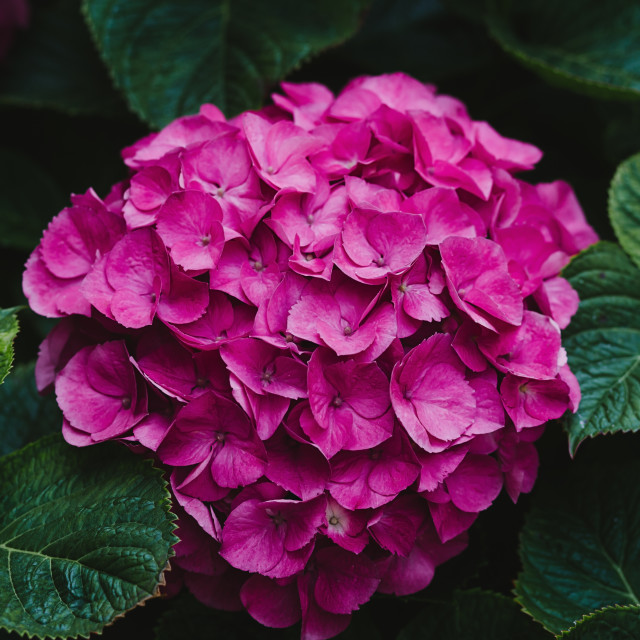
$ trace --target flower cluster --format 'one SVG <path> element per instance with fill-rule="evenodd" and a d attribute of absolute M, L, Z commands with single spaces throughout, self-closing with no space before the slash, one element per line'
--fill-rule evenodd
<path fill-rule="evenodd" d="M 532 168 L 542 155 L 536 147 L 500 136 L 489 124 L 472 120 L 460 102 L 401 74 L 354 79 L 337 98 L 320 84 L 283 84 L 272 106 L 228 120 L 211 104 L 126 148 L 122 155 L 132 174 L 103 200 L 91 191 L 79 196 L 52 221 L 27 264 L 23 287 L 33 309 L 46 316 L 63 318 L 42 345 L 36 371 L 40 390 L 54 388 L 64 416 L 65 439 L 78 447 L 117 438 L 165 463 L 181 515 L 174 570 L 201 601 L 222 609 L 244 609 L 267 626 L 286 627 L 302 619 L 302 638 L 327 639 L 347 627 L 352 612 L 378 592 L 408 595 L 429 585 L 436 566 L 465 548 L 467 529 L 504 489 L 513 500 L 533 487 L 538 461 L 534 444 L 545 422 L 577 408 L 579 388 L 567 365 L 560 333 L 577 309 L 577 295 L 559 273 L 572 254 L 597 240 L 567 183 L 530 185 L 513 174 Z"/>

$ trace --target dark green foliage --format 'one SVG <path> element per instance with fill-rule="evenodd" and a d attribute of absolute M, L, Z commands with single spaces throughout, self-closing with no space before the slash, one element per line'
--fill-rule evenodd
<path fill-rule="evenodd" d="M 118 445 L 104 445 L 82 450 L 71 448 L 58 434 L 44 438 L 0 460 L 0 523 L 0 627 L 45 638 L 87 637 L 91 631 L 99 631 L 117 617 L 156 594 L 175 541 L 173 517 L 169 512 L 169 495 L 160 471 Z"/>

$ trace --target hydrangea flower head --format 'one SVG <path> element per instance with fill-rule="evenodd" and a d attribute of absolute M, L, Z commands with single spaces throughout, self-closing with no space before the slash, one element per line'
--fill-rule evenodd
<path fill-rule="evenodd" d="M 597 240 L 569 186 L 561 181 L 531 186 L 518 175 L 536 165 L 542 153 L 532 145 L 503 137 L 487 123 L 474 121 L 460 102 L 402 74 L 354 79 L 337 97 L 320 84 L 284 84 L 271 107 L 227 120 L 217 108 L 205 104 L 198 115 L 183 117 L 122 152 L 131 176 L 103 200 L 89 190 L 53 219 L 27 264 L 22 286 L 34 310 L 62 320 L 43 344 L 36 370 L 40 390 L 54 389 L 64 416 L 63 435 L 77 447 L 117 438 L 167 468 L 180 523 L 174 575 L 207 605 L 232 610 L 245 608 L 259 622 L 278 629 L 300 622 L 302 640 L 331 638 L 346 628 L 353 613 L 377 592 L 406 595 L 427 587 L 437 566 L 465 549 L 467 529 L 504 489 L 513 501 L 533 488 L 538 462 L 535 445 L 545 422 L 577 409 L 581 394 L 561 343 L 561 333 L 578 307 L 577 295 L 559 273 L 572 255 Z"/>

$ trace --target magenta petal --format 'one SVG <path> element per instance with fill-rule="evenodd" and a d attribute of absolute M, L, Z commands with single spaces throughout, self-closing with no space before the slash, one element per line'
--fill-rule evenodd
<path fill-rule="evenodd" d="M 542 158 L 542 152 L 533 145 L 511 139 L 505 138 L 499 134 L 486 122 L 476 122 L 474 125 L 476 152 L 480 158 L 487 160 L 495 166 L 509 170 L 515 170 L 531 169 Z"/>
<path fill-rule="evenodd" d="M 370 519 L 367 527 L 378 544 L 392 553 L 405 557 L 409 555 L 415 543 L 419 528 L 424 520 L 424 501 L 416 495 L 401 495 L 392 502 L 380 508 L 377 514 Z"/>
<path fill-rule="evenodd" d="M 268 479 L 303 499 L 308 500 L 323 493 L 329 478 L 330 470 L 327 460 L 317 448 L 291 438 L 283 428 L 265 443 L 267 453 L 268 465 L 264 473 Z"/>
<path fill-rule="evenodd" d="M 167 247 L 171 250 L 171 256 L 175 263 L 189 270 L 213 269 L 218 262 L 224 243 L 224 234 L 221 222 L 222 218 L 222 210 L 214 198 L 200 191 L 186 190 L 171 195 L 159 211 L 157 226 L 158 233 Z"/>
<path fill-rule="evenodd" d="M 462 534 L 467 531 L 477 518 L 478 512 L 465 512 L 455 506 L 452 502 L 440 503 L 429 501 L 429 507 L 432 519 L 439 538 L 444 544 L 455 539 Z"/>
<path fill-rule="evenodd" d="M 331 441 L 340 442 L 340 448 L 352 450 L 357 449 L 364 449 L 377 445 L 391 435 L 393 424 L 388 393 L 388 380 L 375 363 L 360 364 L 350 360 L 346 362 L 338 362 L 328 350 L 316 349 L 309 363 L 308 381 L 311 409 L 320 427 L 325 431 L 320 441 L 309 435 L 321 448 L 325 454 L 335 448 Z"/>
<path fill-rule="evenodd" d="M 466 540 L 463 536 L 442 543 L 439 538 L 431 522 L 427 521 L 420 530 L 417 536 L 415 544 L 407 557 L 393 557 L 390 563 L 378 590 L 383 593 L 394 593 L 399 596 L 412 594 L 425 588 L 432 580 L 436 566 L 463 551 L 466 546 Z"/>
<path fill-rule="evenodd" d="M 308 503 L 288 500 L 275 500 L 262 502 L 252 499 L 246 501 L 235 507 L 226 520 L 223 533 L 223 542 L 220 552 L 221 556 L 237 568 L 247 571 L 258 572 L 268 577 L 282 578 L 294 575 L 304 567 L 313 550 L 313 538 L 324 517 L 324 498 L 321 496 Z"/>
<path fill-rule="evenodd" d="M 577 292 L 571 286 L 568 281 L 560 277 L 554 277 L 543 282 L 538 290 L 534 293 L 534 297 L 541 311 L 555 320 L 561 329 L 565 329 L 568 325 L 571 319 L 578 309 L 579 300 Z"/>
<path fill-rule="evenodd" d="M 301 612 L 297 584 L 293 581 L 282 585 L 275 581 L 260 575 L 252 575 L 241 589 L 240 596 L 244 606 L 252 617 L 265 626 L 275 628 L 286 628 L 296 623 L 301 618 Z"/>
<path fill-rule="evenodd" d="M 24 293 L 34 311 L 47 317 L 60 317 L 70 314 L 78 314 L 90 316 L 91 308 L 82 286 L 83 278 L 56 278 L 46 267 L 41 256 L 41 248 L 37 247 L 27 261 L 22 284 Z"/>
<path fill-rule="evenodd" d="M 515 503 L 521 493 L 527 493 L 531 491 L 534 485 L 539 465 L 539 458 L 535 446 L 529 442 L 519 442 L 513 434 L 509 434 L 509 436 L 504 438 L 500 445 L 500 454 L 501 469 L 504 473 L 506 490 L 511 499 Z"/>
<path fill-rule="evenodd" d="M 451 338 L 443 334 L 436 334 L 411 350 L 393 370 L 390 387 L 392 404 L 396 414 L 414 442 L 427 451 L 433 450 L 434 444 L 432 437 L 443 441 L 452 441 L 460 437 L 471 424 L 475 416 L 476 405 L 473 391 L 463 374 L 464 368 L 451 347 Z"/>
<path fill-rule="evenodd" d="M 116 341 L 93 347 L 86 347 L 78 352 L 67 364 L 56 379 L 56 397 L 65 417 L 73 428 L 89 434 L 96 442 L 121 435 L 130 429 L 146 415 L 146 390 L 143 386 L 139 387 L 123 341 Z"/>
<path fill-rule="evenodd" d="M 495 319 L 514 325 L 518 325 L 522 322 L 523 307 L 522 298 L 519 287 L 509 274 L 506 257 L 500 246 L 492 241 L 484 238 L 467 238 L 449 237 L 441 245 L 442 263 L 448 278 L 448 287 L 455 304 L 476 322 L 492 330 L 496 330 Z"/>
<path fill-rule="evenodd" d="M 312 574 L 303 574 L 297 579 L 299 596 L 302 612 L 301 640 L 328 640 L 345 630 L 352 616 L 348 614 L 333 614 L 319 607 L 315 599 L 314 590 L 316 579 Z"/>
<path fill-rule="evenodd" d="M 438 245 L 451 236 L 465 237 L 472 238 L 485 233 L 485 229 L 481 219 L 473 209 L 459 200 L 456 190 L 435 187 L 418 192 L 403 202 L 400 208 L 404 211 L 421 214 L 423 216 L 427 232 L 427 245 Z"/>
<path fill-rule="evenodd" d="M 255 433 L 246 415 L 237 405 L 211 392 L 207 393 L 193 400 L 179 412 L 173 425 L 158 449 L 159 458 L 171 465 L 184 466 L 200 463 L 212 452 L 211 472 L 213 480 L 222 487 L 236 487 L 254 482 L 261 476 L 266 466 L 266 455 L 262 444 Z"/>
<path fill-rule="evenodd" d="M 421 451 L 415 452 L 421 467 L 418 489 L 419 492 L 435 490 L 459 465 L 467 454 L 468 445 L 458 445 L 440 453 L 433 454 Z"/>
<path fill-rule="evenodd" d="M 170 288 L 164 290 L 159 301 L 157 311 L 158 317 L 164 322 L 172 324 L 184 324 L 192 322 L 201 317 L 206 310 L 209 300 L 209 291 L 206 283 L 194 280 L 181 272 L 173 265 L 170 274 Z"/>
<path fill-rule="evenodd" d="M 339 547 L 331 546 L 316 551 L 315 558 L 318 576 L 314 591 L 314 595 L 318 605 L 327 611 L 338 614 L 347 614 L 358 609 L 360 605 L 368 601 L 376 590 L 380 582 L 379 572 L 376 566 L 370 559 L 363 555 L 355 555 Z"/>
<path fill-rule="evenodd" d="M 501 384 L 500 391 L 506 410 L 518 431 L 524 428 L 538 426 L 549 420 L 560 418 L 570 406 L 569 386 L 561 379 L 545 380 L 531 380 L 510 375 L 506 375 Z"/>
<path fill-rule="evenodd" d="M 366 528 L 368 516 L 368 512 L 364 511 L 354 511 L 346 509 L 331 497 L 328 497 L 326 513 L 325 517 L 326 521 L 326 535 L 334 542 L 341 547 L 353 553 L 359 554 L 363 551 L 369 541 L 369 536 Z"/>
<path fill-rule="evenodd" d="M 489 507 L 502 488 L 503 478 L 496 460 L 489 456 L 482 456 L 474 454 L 468 454 L 459 466 L 446 478 L 445 483 L 454 505 L 465 512 L 479 512 Z"/>
<path fill-rule="evenodd" d="M 481 351 L 498 370 L 518 376 L 541 380 L 556 378 L 560 368 L 566 361 L 566 355 L 561 347 L 560 328 L 551 318 L 532 311 L 524 311 L 522 326 L 504 330 L 499 334 L 486 335 L 478 340 L 478 345 Z"/>
<path fill-rule="evenodd" d="M 121 217 L 107 210 L 95 194 L 90 191 L 85 195 L 73 197 L 73 205 L 69 208 L 65 209 L 53 219 L 44 233 L 41 245 L 42 257 L 47 268 L 55 277 L 67 279 L 86 275 L 97 258 L 109 252 L 117 241 L 123 236 L 125 229 L 124 223 Z"/>
<path fill-rule="evenodd" d="M 285 354 L 288 354 L 264 342 L 251 338 L 235 340 L 223 346 L 220 352 L 223 359 L 232 373 L 256 394 L 263 394 L 267 393 L 294 399 L 307 397 L 306 384 L 306 365 Z"/>
<path fill-rule="evenodd" d="M 328 491 L 341 505 L 351 510 L 378 507 L 391 501 L 402 491 L 414 482 L 419 473 L 419 465 L 406 436 L 398 429 L 395 435 L 374 449 L 366 452 L 341 452 L 332 458 L 331 463 L 332 472 Z"/>
<path fill-rule="evenodd" d="M 226 570 L 211 576 L 195 572 L 185 572 L 185 584 L 195 597 L 207 606 L 217 609 L 229 611 L 239 611 L 243 608 L 240 597 L 240 591 L 246 579 L 246 574 L 227 566 Z"/>

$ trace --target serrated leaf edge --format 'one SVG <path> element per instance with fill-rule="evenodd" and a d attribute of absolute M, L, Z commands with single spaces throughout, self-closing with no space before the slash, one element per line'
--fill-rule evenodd
<path fill-rule="evenodd" d="M 626 170 L 628 165 L 636 159 L 640 166 L 640 153 L 637 153 L 623 160 L 618 166 L 610 183 L 608 190 L 608 200 L 607 207 L 609 220 L 613 228 L 620 247 L 631 260 L 636 267 L 640 269 L 640 258 L 631 254 L 625 246 L 626 240 L 623 240 L 624 235 L 622 227 L 620 226 L 616 217 L 613 213 L 613 207 L 614 195 L 617 189 L 622 184 L 622 175 Z M 638 193 L 638 205 L 640 209 L 640 193 Z"/>
<path fill-rule="evenodd" d="M 124 87 L 119 80 L 104 52 L 99 40 L 97 28 L 89 13 L 88 0 L 82 0 L 81 11 L 89 30 L 95 46 L 106 68 L 114 86 L 123 98 L 129 111 L 134 114 L 143 122 L 155 130 L 159 130 L 167 125 L 162 125 L 151 118 L 145 113 L 145 109 L 135 100 L 131 100 Z M 298 70 L 302 66 L 323 52 L 342 45 L 356 34 L 362 26 L 364 20 L 373 0 L 360 0 L 358 11 L 358 23 L 352 33 L 315 50 L 309 51 L 300 57 L 298 61 L 288 69 L 288 71 L 272 84 L 268 86 L 264 85 L 261 104 L 252 107 L 256 109 L 265 104 L 270 92 L 278 82 L 282 81 L 291 73 Z"/>
<path fill-rule="evenodd" d="M 160 478 L 164 495 L 158 503 L 164 510 L 171 529 L 170 534 L 173 541 L 170 541 L 166 564 L 160 572 L 153 592 L 142 599 L 138 603 L 114 617 L 111 621 L 105 624 L 100 631 L 92 631 L 87 634 L 80 632 L 75 635 L 55 635 L 34 633 L 32 634 L 27 631 L 18 631 L 7 627 L 0 622 L 0 629 L 13 633 L 22 638 L 45 640 L 75 640 L 79 638 L 88 639 L 93 635 L 100 635 L 104 629 L 112 625 L 132 610 L 145 605 L 147 601 L 160 596 L 160 588 L 166 585 L 166 572 L 171 570 L 170 560 L 175 554 L 174 546 L 180 541 L 175 532 L 178 527 L 177 521 L 179 517 L 171 510 L 173 502 L 168 483 L 163 476 L 163 470 L 155 464 L 153 459 L 148 458 L 140 460 L 152 468 L 154 473 Z M 60 434 L 55 433 L 44 436 L 33 442 L 29 443 L 23 447 L 2 457 L 2 460 L 25 455 L 31 448 L 45 445 L 47 440 L 53 442 L 59 439 Z"/>
<path fill-rule="evenodd" d="M 640 99 L 640 90 L 628 88 L 600 81 L 595 81 L 554 66 L 513 45 L 513 41 L 518 42 L 516 38 L 511 39 L 508 37 L 509 29 L 505 27 L 505 19 L 497 13 L 497 0 L 489 0 L 487 16 L 485 20 L 490 34 L 494 41 L 506 52 L 531 70 L 540 74 L 545 74 L 547 78 L 563 79 L 569 82 L 571 86 L 562 86 L 566 89 L 577 91 L 581 88 L 588 93 L 592 93 L 597 90 L 600 94 L 605 93 L 611 98 L 624 99 Z"/>
<path fill-rule="evenodd" d="M 567 629 L 563 630 L 560 634 L 556 635 L 556 639 L 565 638 L 569 636 L 572 631 L 576 629 L 580 625 L 585 623 L 589 620 L 594 618 L 597 614 L 608 611 L 627 611 L 640 613 L 640 605 L 612 605 L 610 606 L 602 607 L 584 615 L 580 619 L 576 620 L 572 626 Z"/>

